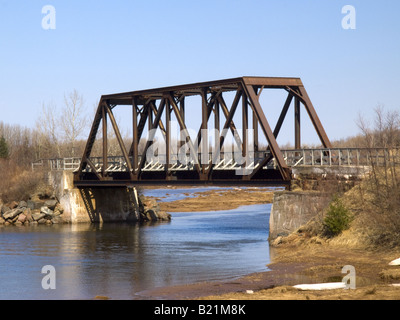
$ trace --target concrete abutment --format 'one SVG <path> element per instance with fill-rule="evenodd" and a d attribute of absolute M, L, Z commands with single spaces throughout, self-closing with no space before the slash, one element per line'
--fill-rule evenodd
<path fill-rule="evenodd" d="M 113 222 L 136 222 L 162 220 L 170 220 L 170 215 L 159 211 L 156 202 L 152 201 L 143 201 L 136 197 L 134 188 L 116 187 L 109 188 L 105 187 L 91 188 L 75 188 L 73 182 L 73 173 L 68 171 L 53 171 L 49 173 L 49 182 L 54 188 L 56 197 L 59 201 L 64 210 L 64 218 L 71 223 L 90 223 Z"/>

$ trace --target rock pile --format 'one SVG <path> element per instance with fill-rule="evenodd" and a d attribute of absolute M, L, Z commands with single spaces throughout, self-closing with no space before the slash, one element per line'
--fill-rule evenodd
<path fill-rule="evenodd" d="M 156 200 L 142 196 L 140 196 L 140 201 L 143 206 L 140 211 L 140 221 L 144 222 L 151 221 L 170 221 L 171 219 L 171 215 L 163 211 L 161 211 L 159 205 Z"/>
<path fill-rule="evenodd" d="M 63 210 L 58 201 L 51 199 L 50 200 L 36 201 L 32 201 L 32 200 L 16 202 L 14 201 L 5 205 L 0 204 L 0 225 L 26 225 L 45 224 L 50 225 L 52 224 L 67 223 L 63 218 Z"/>

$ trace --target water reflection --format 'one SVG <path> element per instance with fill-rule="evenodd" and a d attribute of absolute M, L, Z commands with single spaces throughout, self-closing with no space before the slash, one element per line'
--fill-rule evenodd
<path fill-rule="evenodd" d="M 227 211 L 217 212 L 173 213 L 171 222 L 155 223 L 146 225 L 130 224 L 112 224 L 94 225 L 90 224 L 41 226 L 31 227 L 0 227 L 0 299 L 90 299 L 98 295 L 104 295 L 116 299 L 128 299 L 137 298 L 137 292 L 156 287 L 203 281 L 226 279 L 253 272 L 268 270 L 265 266 L 269 262 L 268 225 L 270 205 L 255 205 Z M 56 270 L 56 290 L 42 290 L 41 283 L 43 276 L 40 269 L 45 265 L 53 265 Z"/>

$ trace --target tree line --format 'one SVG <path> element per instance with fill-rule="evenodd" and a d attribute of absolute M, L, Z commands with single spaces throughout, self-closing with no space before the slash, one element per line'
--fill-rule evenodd
<path fill-rule="evenodd" d="M 81 94 L 75 90 L 64 96 L 64 103 L 59 110 L 54 103 L 43 104 L 41 112 L 38 116 L 34 128 L 30 128 L 19 125 L 12 125 L 0 121 L 0 158 L 12 162 L 16 165 L 25 167 L 30 165 L 33 161 L 38 159 L 74 156 L 79 154 L 83 143 L 82 136 L 87 127 L 87 119 L 84 100 Z"/>

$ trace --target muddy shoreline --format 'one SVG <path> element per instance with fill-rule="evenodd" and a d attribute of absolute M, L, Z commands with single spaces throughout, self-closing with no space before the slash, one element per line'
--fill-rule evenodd
<path fill-rule="evenodd" d="M 342 299 L 363 300 L 400 299 L 400 287 L 392 285 L 400 283 L 400 266 L 388 266 L 389 262 L 400 257 L 400 249 L 384 250 L 368 250 L 364 248 L 347 247 L 335 245 L 322 241 L 290 244 L 270 248 L 271 263 L 266 267 L 266 271 L 247 275 L 223 281 L 205 282 L 151 289 L 138 293 L 138 299 L 181 300 L 185 299 L 260 300 L 338 300 Z M 243 205 L 271 203 L 274 190 L 261 190 L 253 189 L 249 190 L 237 188 L 232 190 L 214 190 L 196 193 L 194 197 L 170 202 L 160 202 L 160 208 L 168 212 L 212 211 L 233 209 Z M 341 271 L 344 265 L 351 265 L 355 267 L 356 273 L 356 290 L 347 290 L 301 291 L 291 287 L 296 284 L 307 283 L 340 282 L 344 275 Z"/>

